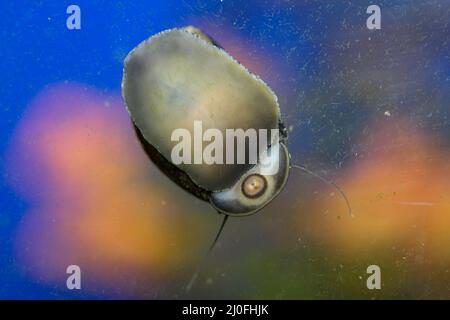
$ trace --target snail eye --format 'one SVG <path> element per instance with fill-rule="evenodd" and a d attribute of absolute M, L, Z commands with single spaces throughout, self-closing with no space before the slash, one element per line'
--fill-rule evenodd
<path fill-rule="evenodd" d="M 259 197 L 266 191 L 267 187 L 267 182 L 265 177 L 259 174 L 252 174 L 248 176 L 247 176 L 243 182 L 242 185 L 242 192 L 246 197 L 251 198 L 255 198 Z"/>
<path fill-rule="evenodd" d="M 231 188 L 221 191 L 211 193 L 211 204 L 220 212 L 228 215 L 237 216 L 246 216 L 257 212 L 274 199 L 280 192 L 283 188 L 287 180 L 289 169 L 289 155 L 286 148 L 283 143 L 279 143 L 275 149 L 278 152 L 266 152 L 266 158 L 262 157 L 261 161 L 245 173 Z M 266 170 L 268 162 L 271 166 L 275 166 L 278 170 Z"/>

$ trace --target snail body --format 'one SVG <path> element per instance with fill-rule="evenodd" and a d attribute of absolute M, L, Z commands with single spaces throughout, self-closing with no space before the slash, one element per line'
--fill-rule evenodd
<path fill-rule="evenodd" d="M 258 211 L 272 200 L 284 188 L 289 172 L 289 155 L 286 145 L 287 136 L 282 123 L 277 97 L 269 87 L 258 77 L 250 72 L 226 52 L 213 40 L 199 29 L 189 27 L 164 31 L 151 37 L 140 44 L 130 52 L 125 60 L 122 93 L 136 132 L 146 153 L 166 175 L 180 186 L 197 197 L 210 202 L 219 212 L 229 215 L 248 215 Z M 253 163 L 219 161 L 208 163 L 196 161 L 197 155 L 215 143 L 215 154 L 219 151 L 226 157 L 231 151 L 237 159 L 236 144 L 232 148 L 218 141 L 219 137 L 226 137 L 230 130 L 247 133 L 253 130 L 261 134 L 257 135 L 258 152 Z M 191 154 L 195 161 L 181 162 L 174 160 L 174 150 L 180 147 L 180 142 L 187 143 L 182 155 Z M 178 130 L 194 138 L 194 143 L 188 143 L 175 134 Z M 277 168 L 268 173 L 261 168 L 265 162 Z M 249 142 L 245 142 L 245 155 L 252 152 Z M 198 127 L 200 123 L 202 131 L 199 143 Z M 267 143 L 261 143 L 267 131 Z M 274 131 L 280 133 L 275 137 L 270 135 Z M 211 133 L 205 141 L 205 135 Z"/>

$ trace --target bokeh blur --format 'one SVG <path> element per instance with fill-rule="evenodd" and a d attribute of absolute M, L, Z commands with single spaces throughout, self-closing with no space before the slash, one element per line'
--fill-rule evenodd
<path fill-rule="evenodd" d="M 82 11 L 82 30 L 67 30 L 66 23 L 68 1 L 4 2 L 0 4 L 1 61 L 0 113 L 0 299 L 153 299 L 176 298 L 333 299 L 351 298 L 390 299 L 450 299 L 450 3 L 446 0 L 411 1 L 404 0 L 376 1 L 382 10 L 382 30 L 366 29 L 368 1 L 221 0 L 91 1 L 76 1 Z M 184 288 L 208 249 L 222 219 L 209 206 L 177 187 L 147 159 L 134 134 L 120 94 L 123 60 L 127 53 L 140 42 L 161 30 L 194 24 L 213 37 L 229 53 L 268 83 L 278 96 L 285 124 L 289 130 L 289 145 L 292 161 L 336 182 L 344 190 L 352 206 L 354 218 L 349 217 L 344 201 L 333 187 L 303 172 L 293 170 L 284 192 L 258 214 L 250 217 L 230 219 L 216 248 L 208 258 L 193 288 L 187 294 Z M 82 271 L 82 290 L 66 289 L 67 265 L 78 264 Z M 366 267 L 379 264 L 382 274 L 382 290 L 368 290 Z"/>

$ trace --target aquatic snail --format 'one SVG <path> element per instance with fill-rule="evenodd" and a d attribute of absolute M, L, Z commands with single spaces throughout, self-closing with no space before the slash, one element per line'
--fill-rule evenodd
<path fill-rule="evenodd" d="M 308 172 L 329 183 L 334 184 L 302 167 L 290 164 L 290 158 L 287 146 L 287 133 L 281 119 L 280 109 L 276 95 L 259 77 L 253 74 L 221 48 L 218 44 L 202 31 L 193 27 L 165 30 L 144 41 L 131 51 L 125 59 L 122 86 L 122 94 L 137 135 L 147 155 L 170 179 L 196 197 L 209 202 L 220 213 L 225 215 L 215 243 L 228 216 L 245 216 L 256 213 L 273 200 L 284 188 L 291 168 L 298 168 Z M 230 128 L 273 130 L 280 132 L 276 140 L 270 138 L 265 150 L 259 150 L 257 164 L 226 164 L 184 163 L 176 164 L 172 161 L 171 153 L 177 142 L 171 139 L 172 133 L 178 128 L 184 128 L 194 134 L 194 121 L 201 121 L 204 129 L 214 128 L 222 132 Z M 263 158 L 274 157 L 278 170 L 273 174 L 261 174 L 260 168 Z M 277 152 L 269 152 L 276 147 Z"/>
<path fill-rule="evenodd" d="M 160 169 L 177 184 L 200 199 L 210 202 L 219 212 L 227 215 L 240 216 L 252 214 L 258 211 L 273 199 L 284 188 L 289 172 L 289 156 L 286 146 L 286 131 L 282 124 L 277 97 L 267 85 L 235 60 L 199 29 L 189 27 L 182 29 L 173 29 L 162 32 L 141 43 L 126 57 L 122 86 L 123 96 L 137 134 L 147 154 Z M 171 153 L 176 144 L 171 138 L 173 131 L 179 128 L 185 128 L 194 134 L 194 121 L 201 121 L 204 130 L 215 128 L 223 132 L 229 128 L 254 129 L 277 129 L 280 133 L 279 142 L 278 172 L 271 176 L 258 174 L 257 166 L 249 164 L 209 164 L 183 163 L 176 165 L 171 160 Z M 270 142 L 266 148 L 272 148 Z"/>

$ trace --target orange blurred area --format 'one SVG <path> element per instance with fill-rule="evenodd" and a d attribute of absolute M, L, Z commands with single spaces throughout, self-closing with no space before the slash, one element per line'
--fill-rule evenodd
<path fill-rule="evenodd" d="M 142 298 L 179 297 L 214 235 L 220 219 L 208 205 L 186 193 L 164 176 L 145 156 L 133 131 L 129 117 L 118 95 L 87 88 L 80 85 L 67 83 L 51 86 L 38 95 L 24 114 L 11 142 L 7 159 L 8 181 L 27 204 L 15 238 L 16 259 L 25 274 L 37 282 L 65 290 L 66 267 L 73 264 L 81 266 L 84 291 L 108 297 L 137 297 Z M 366 288 L 350 270 L 364 273 L 367 259 L 371 263 L 383 263 L 399 281 L 392 284 L 391 292 L 404 292 L 401 281 L 406 277 L 419 278 L 423 271 L 437 272 L 450 263 L 450 166 L 448 149 L 440 148 L 439 141 L 404 120 L 390 118 L 368 127 L 355 144 L 355 160 L 339 172 L 338 182 L 349 198 L 355 218 L 348 217 L 345 203 L 337 191 L 311 177 L 311 181 L 292 171 L 288 186 L 279 197 L 257 215 L 229 222 L 212 256 L 200 274 L 194 297 L 256 296 L 245 288 L 252 281 L 259 283 L 254 292 L 271 298 L 281 285 L 292 286 L 287 297 L 311 296 L 330 280 L 320 278 L 320 273 L 333 276 L 336 265 L 346 264 L 349 291 L 353 284 L 360 286 L 354 293 L 357 298 Z M 445 275 L 425 282 L 445 293 Z M 321 188 L 311 195 L 311 184 Z M 405 262 L 408 270 L 398 266 L 399 262 Z"/>
<path fill-rule="evenodd" d="M 189 216 L 180 214 L 183 205 L 182 200 L 175 204 L 171 201 L 173 196 L 160 186 L 160 174 L 145 156 L 141 150 L 119 96 L 102 93 L 73 84 L 51 86 L 38 96 L 29 108 L 12 142 L 9 158 L 10 181 L 29 203 L 30 210 L 25 215 L 17 235 L 16 249 L 18 258 L 27 272 L 43 282 L 65 284 L 67 266 L 72 264 L 79 265 L 90 281 L 104 289 L 113 286 L 131 294 L 140 294 L 139 290 L 145 290 L 148 295 L 158 284 L 179 268 L 180 264 L 190 265 L 191 248 L 200 241 L 195 226 L 187 231 L 185 223 Z"/>
<path fill-rule="evenodd" d="M 438 143 L 431 137 L 401 120 L 397 121 L 393 120 L 372 127 L 373 134 L 368 135 L 358 144 L 366 149 L 351 166 L 341 172 L 339 182 L 350 200 L 355 217 L 353 219 L 345 215 L 346 208 L 336 192 L 319 204 L 314 204 L 311 209 L 315 214 L 310 216 L 311 234 L 314 238 L 323 240 L 335 250 L 350 255 L 369 252 L 373 249 L 382 249 L 390 251 L 398 246 L 404 247 L 414 260 L 426 260 L 430 263 L 438 264 L 450 260 L 450 173 L 449 152 L 445 149 L 440 149 Z"/>

